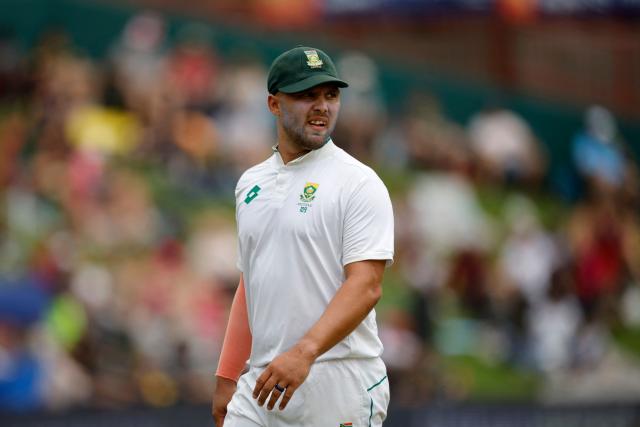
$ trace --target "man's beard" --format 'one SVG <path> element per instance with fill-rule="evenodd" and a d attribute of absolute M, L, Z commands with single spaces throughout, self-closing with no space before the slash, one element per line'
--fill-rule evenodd
<path fill-rule="evenodd" d="M 305 150 L 314 150 L 322 147 L 330 138 L 330 136 L 335 126 L 331 126 L 325 136 L 320 142 L 311 139 L 307 137 L 304 133 L 304 126 L 298 127 L 289 123 L 285 120 L 282 124 L 283 124 L 283 128 L 289 139 L 296 145 Z"/>

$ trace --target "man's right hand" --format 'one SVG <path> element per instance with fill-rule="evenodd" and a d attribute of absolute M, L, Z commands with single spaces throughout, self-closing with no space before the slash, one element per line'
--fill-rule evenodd
<path fill-rule="evenodd" d="M 218 377 L 217 378 L 216 386 L 213 394 L 212 407 L 212 413 L 216 427 L 223 427 L 225 417 L 227 413 L 227 406 L 236 390 L 237 384 L 235 381 L 226 378 Z"/>

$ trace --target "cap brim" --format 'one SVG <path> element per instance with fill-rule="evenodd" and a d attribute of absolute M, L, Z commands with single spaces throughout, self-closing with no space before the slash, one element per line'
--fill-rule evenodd
<path fill-rule="evenodd" d="M 317 74 L 309 77 L 298 82 L 279 88 L 278 91 L 289 94 L 303 91 L 318 85 L 326 83 L 333 83 L 340 87 L 348 87 L 349 85 L 344 81 L 334 77 L 327 75 L 321 74 Z"/>

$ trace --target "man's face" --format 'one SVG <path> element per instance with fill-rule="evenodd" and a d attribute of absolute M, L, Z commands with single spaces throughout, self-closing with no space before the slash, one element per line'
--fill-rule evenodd
<path fill-rule="evenodd" d="M 313 150 L 321 147 L 329 138 L 334 129 L 340 107 L 340 90 L 336 85 L 329 83 L 319 85 L 304 91 L 291 94 L 279 93 L 275 95 L 279 102 L 279 119 L 282 129 L 290 141 L 301 148 L 307 150 Z"/>

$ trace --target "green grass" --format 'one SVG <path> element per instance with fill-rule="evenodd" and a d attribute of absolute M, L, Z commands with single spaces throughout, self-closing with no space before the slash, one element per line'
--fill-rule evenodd
<path fill-rule="evenodd" d="M 398 271 L 393 267 L 386 270 L 383 279 L 383 294 L 381 299 L 375 308 L 380 314 L 384 314 L 386 311 L 398 308 L 405 310 L 409 309 L 411 305 L 411 291 L 408 286 L 404 281 L 399 271 Z"/>
<path fill-rule="evenodd" d="M 472 356 L 451 356 L 443 358 L 442 362 L 445 375 L 450 383 L 456 384 L 466 389 L 466 398 L 470 400 L 491 401 L 518 401 L 535 399 L 539 388 L 540 378 L 534 373 L 524 372 L 514 369 L 503 364 L 494 365 Z"/>
<path fill-rule="evenodd" d="M 628 328 L 620 327 L 613 330 L 613 337 L 615 341 L 618 345 L 636 358 L 640 360 L 640 328 Z"/>

